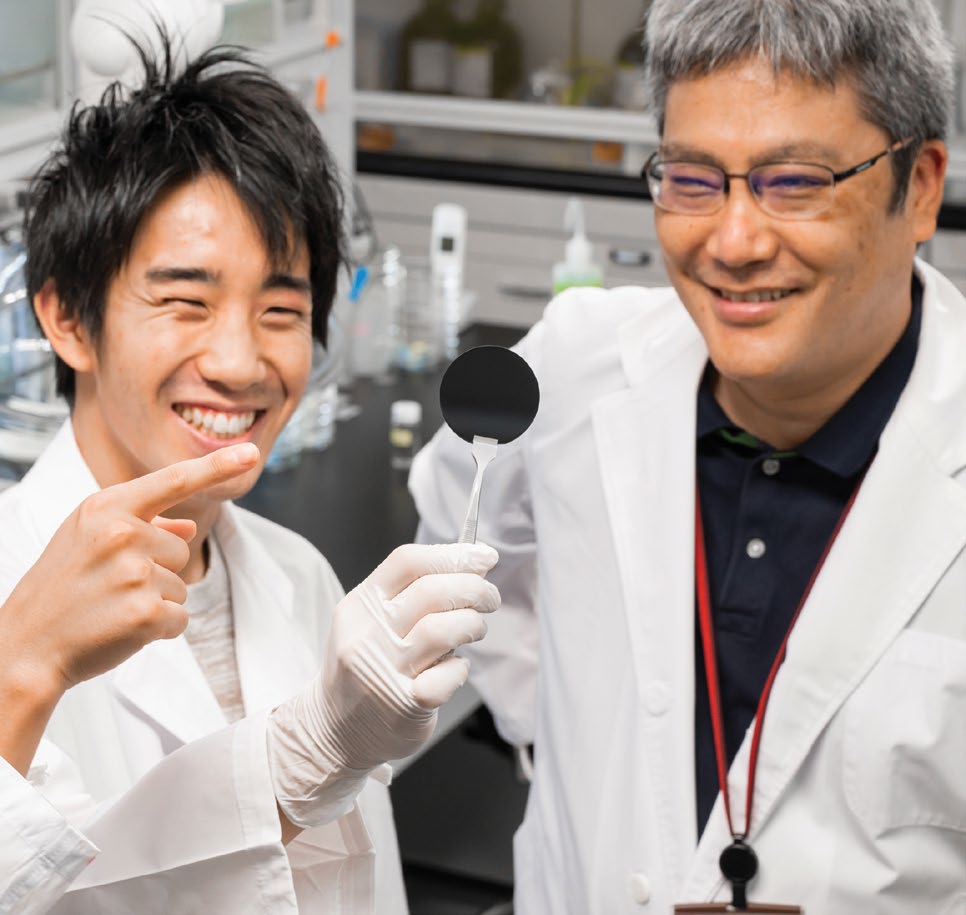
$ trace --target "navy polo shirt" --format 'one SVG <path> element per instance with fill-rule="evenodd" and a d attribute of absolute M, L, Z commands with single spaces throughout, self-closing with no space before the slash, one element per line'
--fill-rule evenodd
<path fill-rule="evenodd" d="M 728 761 L 732 762 L 753 719 L 766 678 L 809 580 L 862 473 L 874 455 L 881 434 L 907 382 L 916 357 L 921 320 L 922 284 L 914 277 L 911 319 L 896 345 L 848 402 L 795 451 L 780 452 L 732 424 L 712 394 L 713 372 L 709 365 L 699 388 L 697 403 L 697 468 Z M 703 831 L 719 790 L 706 678 L 699 630 L 696 625 L 695 747 L 698 835 Z M 734 811 L 736 828 L 743 828 L 744 811 Z"/>

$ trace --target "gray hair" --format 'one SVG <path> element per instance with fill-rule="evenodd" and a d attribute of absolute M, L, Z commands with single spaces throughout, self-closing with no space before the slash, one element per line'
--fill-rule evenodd
<path fill-rule="evenodd" d="M 895 179 L 893 210 L 902 205 L 918 145 L 928 139 L 945 139 L 954 96 L 953 51 L 931 0 L 654 0 L 648 17 L 645 42 L 649 96 L 659 131 L 663 135 L 668 88 L 676 80 L 705 75 L 752 56 L 770 61 L 775 73 L 788 72 L 829 86 L 847 79 L 858 93 L 862 114 L 872 123 L 882 128 L 894 142 L 911 138 L 918 142 L 891 157 Z"/>

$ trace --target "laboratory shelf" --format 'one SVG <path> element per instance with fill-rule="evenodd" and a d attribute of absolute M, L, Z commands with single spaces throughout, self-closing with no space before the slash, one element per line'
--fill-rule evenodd
<path fill-rule="evenodd" d="M 392 125 L 407 125 L 450 130 L 489 131 L 506 134 L 655 145 L 657 134 L 653 119 L 643 113 L 613 109 L 561 106 L 508 101 L 477 99 L 470 100 L 445 96 L 422 95 L 411 93 L 356 90 L 355 95 L 355 115 L 357 121 L 369 121 Z"/>

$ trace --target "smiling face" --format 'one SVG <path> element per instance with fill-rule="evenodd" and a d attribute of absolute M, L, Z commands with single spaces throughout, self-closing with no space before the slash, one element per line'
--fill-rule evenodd
<path fill-rule="evenodd" d="M 712 215 L 695 216 L 655 210 L 656 227 L 670 279 L 705 340 L 718 375 L 717 396 L 731 418 L 778 445 L 782 433 L 766 428 L 776 415 L 803 421 L 802 433 L 816 428 L 846 401 L 890 350 L 908 321 L 911 306 L 910 285 L 915 246 L 933 233 L 946 157 L 939 141 L 925 144 L 916 164 L 907 202 L 897 214 L 888 212 L 894 180 L 889 158 L 836 186 L 833 207 L 810 220 L 783 220 L 765 214 L 755 202 L 744 179 L 733 179 L 725 206 Z M 668 94 L 661 158 L 713 163 L 729 173 L 744 173 L 754 166 L 779 161 L 812 162 L 841 172 L 887 148 L 892 139 L 862 116 L 857 95 L 849 85 L 824 86 L 786 74 L 776 79 L 769 63 L 751 59 L 704 76 L 673 83 Z"/>
<path fill-rule="evenodd" d="M 235 442 L 252 441 L 260 448 L 261 460 L 253 471 L 196 498 L 211 504 L 243 494 L 253 485 L 278 434 L 297 405 L 309 375 L 312 349 L 309 261 L 304 245 L 298 248 L 287 265 L 272 264 L 250 214 L 227 181 L 217 176 L 204 176 L 177 187 L 160 198 L 142 222 L 125 265 L 109 285 L 101 336 L 92 343 L 81 327 L 61 355 L 78 373 L 73 422 L 76 440 L 97 481 L 104 487 Z M 178 516 L 197 516 L 204 509 L 196 504 Z"/>

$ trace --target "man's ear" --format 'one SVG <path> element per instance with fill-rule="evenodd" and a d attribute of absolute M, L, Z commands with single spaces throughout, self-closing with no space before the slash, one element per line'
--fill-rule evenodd
<path fill-rule="evenodd" d="M 96 353 L 89 335 L 76 314 L 67 310 L 57 291 L 56 283 L 49 277 L 34 297 L 33 304 L 35 314 L 45 336 L 58 356 L 76 372 L 92 372 L 96 365 Z"/>
<path fill-rule="evenodd" d="M 939 208 L 942 202 L 945 172 L 948 160 L 948 153 L 945 143 L 936 139 L 924 142 L 914 162 L 909 187 L 907 209 L 913 216 L 916 243 L 927 241 L 935 233 Z"/>

